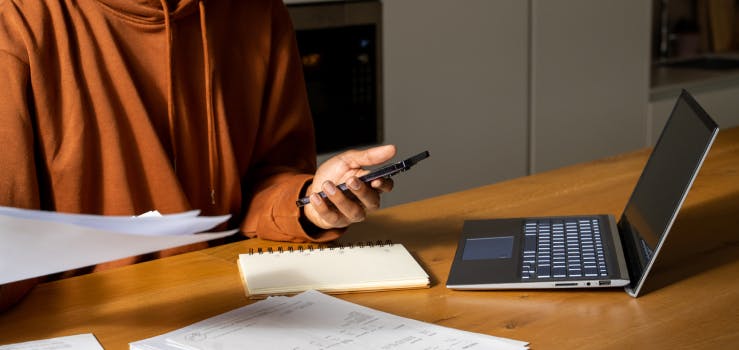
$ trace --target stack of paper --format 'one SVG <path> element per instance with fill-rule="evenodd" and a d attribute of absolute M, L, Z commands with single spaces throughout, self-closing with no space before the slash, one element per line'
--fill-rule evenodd
<path fill-rule="evenodd" d="M 139 216 L 109 216 L 85 214 L 73 214 L 48 211 L 24 209 L 0 206 L 0 216 L 3 216 L 40 221 L 70 224 L 114 232 L 131 234 L 148 235 L 187 235 L 200 232 L 204 232 L 228 220 L 231 215 L 213 216 L 199 216 L 200 210 L 194 210 L 175 214 L 161 215 L 157 211 L 148 212 Z"/>
<path fill-rule="evenodd" d="M 444 350 L 467 349 L 498 349 L 509 350 L 527 349 L 529 343 L 449 328 L 401 317 L 358 305 L 315 291 L 307 291 L 292 297 L 273 297 L 205 320 L 166 334 L 129 344 L 131 350 L 161 350 L 178 349 L 201 350 L 218 349 L 223 350 L 251 348 L 260 349 L 332 349 L 337 350 L 360 349 L 429 349 Z"/>
<path fill-rule="evenodd" d="M 103 348 L 97 340 L 94 335 L 90 333 L 76 335 L 59 337 L 12 344 L 0 346 L 0 350 L 54 350 L 63 349 L 86 350 L 103 350 Z"/>
<path fill-rule="evenodd" d="M 238 230 L 233 230 L 224 232 L 192 234 L 210 229 L 227 220 L 231 216 L 205 217 L 198 216 L 199 211 L 194 211 L 172 215 L 133 217 L 66 214 L 4 207 L 0 207 L 0 280 L 0 284 L 8 283 L 103 263 L 120 259 L 229 236 Z"/>

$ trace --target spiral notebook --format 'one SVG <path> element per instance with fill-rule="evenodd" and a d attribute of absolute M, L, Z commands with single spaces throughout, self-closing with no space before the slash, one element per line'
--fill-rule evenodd
<path fill-rule="evenodd" d="M 239 255 L 237 263 L 247 296 L 251 298 L 261 298 L 272 295 L 288 295 L 310 290 L 316 290 L 327 293 L 340 293 L 418 288 L 428 288 L 430 284 L 429 276 L 403 245 L 389 242 L 379 242 L 332 247 L 292 246 L 262 249 Z"/>

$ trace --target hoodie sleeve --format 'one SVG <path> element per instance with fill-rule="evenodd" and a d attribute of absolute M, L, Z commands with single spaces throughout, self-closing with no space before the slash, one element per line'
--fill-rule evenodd
<path fill-rule="evenodd" d="M 309 241 L 318 242 L 337 239 L 343 230 L 326 230 L 308 234 L 300 223 L 301 211 L 295 204 L 304 188 L 311 180 L 316 168 L 316 155 L 314 134 L 300 58 L 293 29 L 287 9 L 281 0 L 273 0 L 271 4 L 271 52 L 259 131 L 254 156 L 244 187 L 253 191 L 245 196 L 250 202 L 241 228 L 248 236 L 280 241 L 303 242 Z"/>
<path fill-rule="evenodd" d="M 40 206 L 34 159 L 34 138 L 28 99 L 29 75 L 28 61 L 22 38 L 27 37 L 20 34 L 16 12 L 9 2 L 0 3 L 0 92 L 0 140 L 2 140 L 2 151 L 0 151 L 0 205 L 36 209 Z M 31 279 L 0 286 L 0 312 L 14 305 L 38 283 L 38 279 Z"/>
<path fill-rule="evenodd" d="M 0 92 L 0 140 L 2 140 L 2 150 L 0 154 L 0 205 L 35 209 L 39 208 L 39 194 L 35 163 L 33 122 L 31 118 L 29 93 L 30 87 L 28 58 L 24 43 L 24 38 L 29 38 L 21 30 L 19 16 L 10 2 L 0 3 Z"/>

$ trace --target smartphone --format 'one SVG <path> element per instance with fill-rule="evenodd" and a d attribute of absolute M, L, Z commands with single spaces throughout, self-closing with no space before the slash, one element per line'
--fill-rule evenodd
<path fill-rule="evenodd" d="M 383 166 L 363 176 L 359 177 L 359 180 L 368 183 L 376 179 L 383 178 L 388 178 L 401 172 L 409 170 L 414 165 L 420 161 L 429 157 L 429 151 L 425 151 L 399 162 Z M 310 197 L 303 197 L 296 201 L 296 206 L 301 207 L 310 203 Z M 346 184 L 343 183 L 337 186 L 342 192 L 349 190 Z M 323 191 L 318 193 L 322 198 L 326 198 L 327 196 Z"/>

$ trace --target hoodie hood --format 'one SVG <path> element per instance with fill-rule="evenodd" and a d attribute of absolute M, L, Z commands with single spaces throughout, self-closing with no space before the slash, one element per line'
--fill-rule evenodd
<path fill-rule="evenodd" d="M 165 19 L 165 15 L 162 0 L 97 0 L 100 4 L 123 17 L 136 21 L 155 23 L 162 23 Z M 175 20 L 191 15 L 198 10 L 198 3 L 203 0 L 166 0 L 170 19 Z"/>
<path fill-rule="evenodd" d="M 167 104 L 170 140 L 172 151 L 172 163 L 175 173 L 178 173 L 177 127 L 177 112 L 174 107 L 174 94 L 172 74 L 173 60 L 173 45 L 172 22 L 193 14 L 197 11 L 200 21 L 203 62 L 202 72 L 205 86 L 204 104 L 206 108 L 208 149 L 209 158 L 208 165 L 209 182 L 208 187 L 212 205 L 216 204 L 215 195 L 216 179 L 218 175 L 218 147 L 216 139 L 216 119 L 213 107 L 213 95 L 212 82 L 214 68 L 210 57 L 204 0 L 97 0 L 105 7 L 124 18 L 137 22 L 164 24 L 166 47 L 167 73 Z"/>

